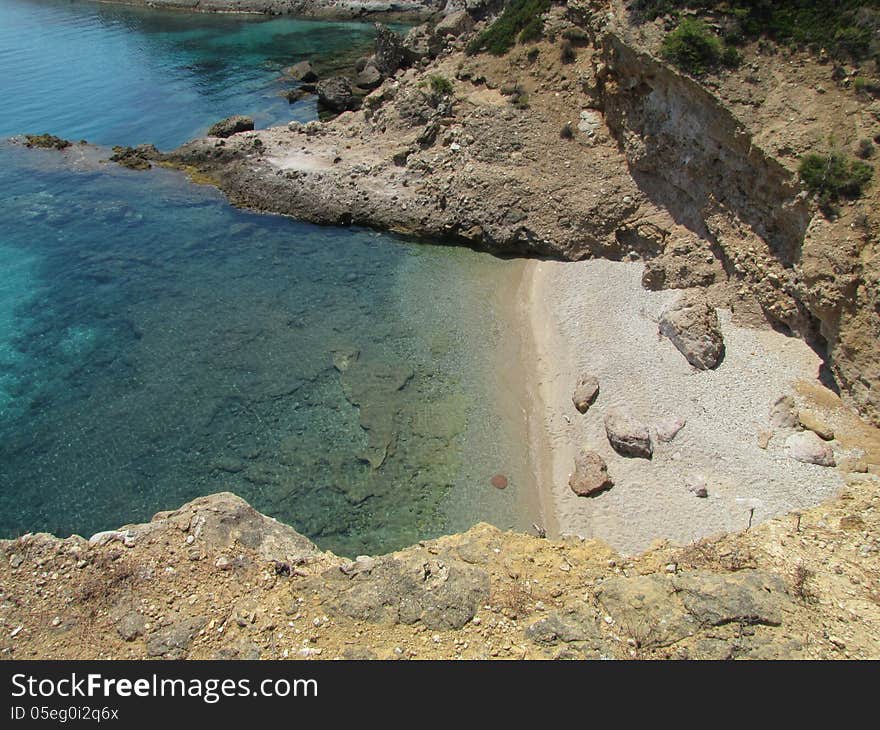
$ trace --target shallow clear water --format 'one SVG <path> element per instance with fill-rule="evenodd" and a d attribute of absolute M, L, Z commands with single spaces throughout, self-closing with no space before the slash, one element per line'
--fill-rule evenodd
<path fill-rule="evenodd" d="M 281 69 L 307 57 L 327 63 L 368 53 L 375 33 L 372 24 L 162 11 L 68 0 L 3 0 L 0 6 L 0 92 L 5 111 L 0 117 L 0 138 L 16 134 L 49 132 L 63 137 L 106 145 L 152 143 L 162 149 L 171 148 L 206 131 L 212 122 L 233 114 L 248 113 L 260 128 L 292 119 L 306 121 L 315 117 L 315 101 L 301 101 L 291 106 L 279 93 L 296 85 L 282 76 Z"/>
<path fill-rule="evenodd" d="M 86 534 L 143 519 L 200 495 L 228 488 L 342 555 L 388 550 L 481 520 L 523 528 L 533 519 L 525 507 L 530 487 L 515 418 L 516 394 L 499 394 L 503 372 L 498 347 L 513 336 L 500 310 L 520 266 L 466 250 L 418 245 L 364 230 L 327 228 L 235 210 L 212 188 L 198 187 L 172 171 L 133 172 L 100 162 L 105 153 L 80 146 L 61 154 L 0 143 L 0 535 L 9 536 L 36 530 Z M 152 68 L 175 68 L 177 53 L 196 59 L 225 46 L 221 18 L 182 15 L 164 23 L 137 12 L 129 25 L 105 20 L 127 16 L 126 9 L 13 0 L 0 6 L 0 25 L 9 8 L 32 19 L 53 15 L 41 32 L 43 84 L 32 68 L 30 85 L 15 83 L 18 102 L 7 107 L 2 135 L 36 129 L 108 142 L 175 144 L 204 124 L 200 109 L 212 119 L 232 111 L 251 113 L 262 84 L 274 84 L 274 68 L 254 76 L 251 60 L 218 84 L 213 71 L 197 65 L 175 77 L 168 95 L 144 107 L 112 106 L 125 75 L 139 75 L 146 47 Z M 79 68 L 65 62 L 85 26 L 96 54 L 103 51 L 103 30 L 117 62 L 90 67 L 95 90 L 87 103 L 71 101 L 60 114 L 40 107 L 46 84 L 78 83 Z M 229 32 L 252 60 L 272 56 L 262 28 L 277 22 L 233 20 Z M 502 492 L 488 486 L 494 472 L 507 473 L 512 485 Z M 212 89 L 244 88 L 240 96 L 230 92 L 222 112 Z M 9 83 L 9 59 L 0 55 L 0 84 Z M 348 44 L 351 24 L 343 24 L 339 45 Z M 97 108 L 115 108 L 111 119 L 91 113 Z"/>

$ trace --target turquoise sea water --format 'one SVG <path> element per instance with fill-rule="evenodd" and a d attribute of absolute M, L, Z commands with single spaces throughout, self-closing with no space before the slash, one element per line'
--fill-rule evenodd
<path fill-rule="evenodd" d="M 507 416 L 518 409 L 514 393 L 498 395 L 504 370 L 496 351 L 514 336 L 500 312 L 519 265 L 464 250 L 414 244 L 365 230 L 328 228 L 235 210 L 212 188 L 195 186 L 175 171 L 134 172 L 101 162 L 107 152 L 78 146 L 63 155 L 0 142 L 0 536 L 40 530 L 86 534 L 143 519 L 202 494 L 229 489 L 342 555 L 388 550 L 484 519 L 504 527 L 529 525 L 527 468 L 516 424 Z M 94 4 L 5 0 L 0 6 L 0 96 L 12 100 L 0 122 L 0 136 L 43 131 L 110 144 L 149 142 L 172 147 L 227 113 L 250 113 L 267 123 L 315 113 L 276 101 L 277 67 L 318 52 L 336 52 L 370 36 L 369 26 L 147 12 Z M 500 492 L 488 484 L 495 472 L 506 473 L 512 486 Z"/>

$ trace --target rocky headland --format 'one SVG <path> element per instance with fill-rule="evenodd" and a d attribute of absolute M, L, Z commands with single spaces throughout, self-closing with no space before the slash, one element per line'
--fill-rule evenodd
<path fill-rule="evenodd" d="M 523 361 L 535 363 L 526 387 L 536 405 L 528 419 L 545 517 L 537 532 L 568 536 L 557 542 L 482 526 L 387 556 L 348 561 L 320 551 L 292 530 L 264 517 L 231 495 L 216 495 L 90 541 L 36 535 L 5 543 L 7 655 L 328 658 L 528 657 L 878 657 L 877 475 L 880 470 L 880 372 L 876 185 L 832 210 L 808 192 L 797 174 L 800 159 L 829 145 L 861 151 L 880 133 L 879 103 L 853 89 L 858 71 L 804 50 L 771 48 L 763 41 L 744 43 L 737 67 L 691 76 L 662 59 L 660 49 L 668 19 L 638 20 L 623 3 L 575 0 L 547 8 L 541 35 L 496 57 L 474 42 L 502 11 L 486 5 L 445 6 L 439 15 L 400 38 L 380 27 L 374 55 L 360 60 L 350 75 L 315 80 L 303 66 L 291 73 L 294 94 L 315 94 L 330 118 L 255 131 L 242 120 L 166 154 L 145 146 L 115 152 L 128 167 L 172 166 L 219 187 L 235 205 L 333 225 L 361 225 L 536 259 L 510 306 L 523 323 Z M 83 631 L 104 637 L 84 646 Z"/>

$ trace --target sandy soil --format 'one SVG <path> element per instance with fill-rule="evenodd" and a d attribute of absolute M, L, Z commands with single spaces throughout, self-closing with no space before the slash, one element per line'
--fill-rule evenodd
<path fill-rule="evenodd" d="M 770 404 L 787 393 L 802 401 L 798 385 L 823 390 L 817 380 L 821 359 L 801 341 L 769 330 L 747 329 L 732 324 L 729 312 L 719 310 L 727 355 L 715 371 L 695 371 L 669 341 L 658 334 L 657 320 L 663 307 L 680 294 L 676 291 L 648 292 L 640 286 L 643 264 L 593 260 L 571 263 L 532 261 L 523 286 L 525 314 L 530 318 L 536 372 L 531 434 L 536 464 L 545 486 L 545 510 L 556 519 L 547 522 L 556 533 L 603 539 L 624 553 L 640 552 L 660 537 L 684 544 L 707 535 L 746 528 L 751 517 L 754 524 L 833 496 L 845 482 L 839 470 L 794 461 L 785 451 L 786 432 L 775 433 L 766 450 L 758 445 L 758 434 L 767 428 Z M 609 447 L 602 419 L 607 408 L 624 404 L 649 425 L 673 415 L 686 419 L 686 425 L 670 443 L 656 442 L 653 460 L 620 457 Z M 567 487 L 575 453 L 582 446 L 597 450 L 605 459 L 616 486 L 595 498 L 578 497 Z M 585 416 L 577 412 L 570 399 L 578 374 L 592 372 L 600 380 L 600 397 Z M 853 452 L 854 443 L 832 443 L 838 460 Z M 688 487 L 705 484 L 709 498 L 698 499 Z"/>

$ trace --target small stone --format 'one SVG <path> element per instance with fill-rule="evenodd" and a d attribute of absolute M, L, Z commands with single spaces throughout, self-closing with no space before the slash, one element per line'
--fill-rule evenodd
<path fill-rule="evenodd" d="M 769 419 L 770 425 L 775 428 L 794 428 L 798 423 L 798 415 L 794 400 L 791 396 L 782 396 L 775 401 L 770 410 Z"/>
<path fill-rule="evenodd" d="M 23 558 L 20 554 L 14 553 L 9 559 L 10 566 L 14 569 L 19 567 L 23 563 Z"/>
<path fill-rule="evenodd" d="M 597 452 L 590 450 L 582 450 L 575 459 L 575 470 L 569 479 L 569 486 L 574 493 L 582 497 L 592 497 L 612 487 L 613 483 L 607 472 L 607 466 L 603 458 Z"/>
<path fill-rule="evenodd" d="M 651 459 L 653 454 L 653 446 L 649 430 L 644 424 L 639 421 L 626 409 L 614 407 L 608 410 L 605 415 L 604 423 L 608 440 L 616 452 L 624 456 Z"/>
<path fill-rule="evenodd" d="M 701 498 L 708 498 L 708 493 L 706 487 L 698 487 L 693 492 L 696 497 Z"/>
<path fill-rule="evenodd" d="M 579 377 L 573 393 L 572 400 L 576 408 L 580 413 L 585 414 L 597 398 L 599 391 L 599 382 L 593 375 L 585 374 Z"/>
<path fill-rule="evenodd" d="M 493 476 L 490 480 L 490 484 L 497 489 L 502 490 L 507 488 L 509 484 L 509 480 L 505 475 L 498 473 Z"/>
<path fill-rule="evenodd" d="M 58 627 L 61 623 L 61 618 L 57 616 L 52 619 L 51 624 L 54 627 Z"/>
<path fill-rule="evenodd" d="M 229 559 L 224 556 L 219 556 L 215 561 L 214 566 L 222 570 L 226 570 L 230 568 L 231 563 Z"/>
<path fill-rule="evenodd" d="M 761 430 L 757 435 L 757 444 L 760 449 L 766 450 L 772 437 L 772 432 L 767 430 Z"/>
<path fill-rule="evenodd" d="M 809 463 L 827 467 L 835 466 L 835 460 L 832 449 L 812 431 L 803 431 L 792 434 L 785 442 L 790 456 L 794 459 L 805 463 Z"/>
<path fill-rule="evenodd" d="M 682 418 L 675 416 L 670 416 L 655 423 L 654 428 L 657 439 L 662 442 L 668 442 L 672 441 L 681 429 L 686 425 L 686 421 Z"/>

